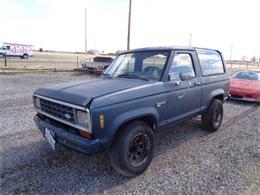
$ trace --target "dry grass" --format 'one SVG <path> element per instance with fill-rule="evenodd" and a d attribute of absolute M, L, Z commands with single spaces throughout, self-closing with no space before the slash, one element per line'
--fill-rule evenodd
<path fill-rule="evenodd" d="M 81 62 L 83 61 L 87 61 L 91 60 L 94 56 L 93 55 L 89 55 L 72 53 L 50 52 L 33 52 L 33 57 L 32 57 L 28 59 L 21 59 L 17 57 L 15 58 L 8 58 L 7 60 L 7 64 L 8 68 L 22 69 L 26 68 L 27 69 L 50 69 L 48 68 L 54 69 L 71 70 L 75 68 L 80 67 Z M 258 65 L 246 65 L 227 64 L 228 70 L 229 68 L 230 73 L 232 73 L 239 70 L 253 70 L 260 71 L 260 64 Z M 0 57 L 0 68 L 4 67 L 4 59 Z"/>
<path fill-rule="evenodd" d="M 240 65 L 234 64 L 227 64 L 227 68 L 228 67 L 230 73 L 233 73 L 237 71 L 244 70 L 260 71 L 260 64 L 256 65 L 249 65 L 243 64 L 245 65 L 239 64 Z"/>
<path fill-rule="evenodd" d="M 43 69 L 48 68 L 52 68 L 68 70 L 73 69 L 78 67 L 76 66 L 80 66 L 80 62 L 84 60 L 89 60 L 94 57 L 92 55 L 78 54 L 71 53 L 41 52 L 34 52 L 32 57 L 28 59 L 21 59 L 17 57 L 7 58 L 7 67 L 10 68 L 17 68 L 21 69 L 26 68 L 34 68 L 32 69 L 38 68 L 36 69 L 41 68 Z M 4 59 L 0 59 L 0 67 L 4 67 Z"/>

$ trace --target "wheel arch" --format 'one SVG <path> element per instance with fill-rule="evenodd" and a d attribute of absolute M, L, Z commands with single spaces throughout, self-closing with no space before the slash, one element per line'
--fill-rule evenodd
<path fill-rule="evenodd" d="M 123 117 L 123 121 L 121 117 L 120 123 L 117 124 L 112 137 L 113 137 L 112 140 L 111 144 L 113 144 L 115 140 L 118 135 L 122 131 L 123 127 L 134 121 L 140 121 L 144 122 L 154 131 L 155 131 L 158 123 L 158 115 L 152 112 L 143 112 L 145 113 L 140 113 L 136 115 L 132 115 L 131 117 Z"/>
<path fill-rule="evenodd" d="M 218 89 L 216 90 L 215 90 L 211 92 L 207 102 L 207 107 L 210 106 L 213 101 L 213 100 L 218 99 L 222 101 L 220 102 L 224 102 L 224 95 L 225 93 L 223 89 Z"/>

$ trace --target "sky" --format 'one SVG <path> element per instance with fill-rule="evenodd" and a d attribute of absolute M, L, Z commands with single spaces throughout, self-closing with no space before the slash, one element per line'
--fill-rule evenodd
<path fill-rule="evenodd" d="M 169 46 L 173 45 L 182 46 L 189 46 L 190 35 L 192 35 L 191 44 L 193 46 L 219 49 L 224 55 L 226 59 L 241 59 L 242 56 L 252 57 L 253 56 L 260 57 L 260 37 L 259 16 L 260 4 L 259 0 L 132 0 L 131 44 L 130 45 L 131 49 L 150 46 Z M 0 0 L 0 42 L 6 42 L 31 44 L 38 48 L 42 48 L 45 50 L 74 51 L 84 51 L 85 45 L 85 8 L 87 8 L 87 49 L 97 49 L 101 51 L 112 52 L 119 50 L 125 50 L 127 44 L 128 0 L 20 0 Z"/>

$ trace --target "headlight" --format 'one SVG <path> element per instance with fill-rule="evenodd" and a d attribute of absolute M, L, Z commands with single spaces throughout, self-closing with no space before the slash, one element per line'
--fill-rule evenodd
<path fill-rule="evenodd" d="M 41 107 L 40 103 L 40 99 L 36 97 L 34 97 L 34 104 L 35 108 L 36 108 L 40 109 Z"/>
<path fill-rule="evenodd" d="M 77 122 L 79 125 L 84 127 L 90 130 L 91 130 L 91 126 L 90 113 L 88 112 L 86 112 L 78 110 L 76 113 L 77 117 Z"/>

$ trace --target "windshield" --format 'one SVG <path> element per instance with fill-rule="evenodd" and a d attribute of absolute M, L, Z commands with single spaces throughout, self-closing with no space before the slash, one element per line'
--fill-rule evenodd
<path fill-rule="evenodd" d="M 235 78 L 249 80 L 258 80 L 259 82 L 260 78 L 260 73 L 254 72 L 250 72 L 243 71 L 235 73 L 232 77 Z"/>
<path fill-rule="evenodd" d="M 151 80 L 149 79 L 156 80 L 160 80 L 165 65 L 170 52 L 168 51 L 150 51 L 146 52 L 137 52 L 122 54 L 118 56 L 104 73 L 104 75 L 115 77 L 131 78 L 136 79 Z"/>

